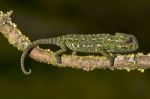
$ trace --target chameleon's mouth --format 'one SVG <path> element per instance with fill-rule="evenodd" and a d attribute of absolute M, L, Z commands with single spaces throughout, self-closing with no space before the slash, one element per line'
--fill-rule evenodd
<path fill-rule="evenodd" d="M 124 53 L 136 51 L 139 47 L 138 41 L 135 36 L 131 35 L 129 36 L 131 36 L 128 41 L 128 43 L 126 43 L 126 46 L 124 50 L 125 51 L 121 51 Z"/>
<path fill-rule="evenodd" d="M 128 53 L 126 52 L 130 53 L 128 52 L 133 52 L 137 50 L 139 47 L 139 46 L 138 42 L 136 38 L 134 38 L 132 42 L 129 47 L 130 48 L 126 48 L 124 52 L 123 50 L 123 53 Z"/>
<path fill-rule="evenodd" d="M 119 54 L 129 53 L 137 50 L 139 47 L 138 41 L 134 35 L 130 34 L 119 34 L 117 33 L 114 37 L 114 42 L 111 43 L 114 44 L 112 47 L 109 48 L 111 49 L 110 52 L 115 53 L 121 53 Z"/>
<path fill-rule="evenodd" d="M 137 39 L 135 39 L 137 38 L 133 36 L 133 42 L 131 44 L 131 52 L 134 51 L 135 51 L 139 48 L 139 44 Z"/>
<path fill-rule="evenodd" d="M 128 53 L 136 51 L 139 47 L 138 41 L 132 34 L 130 38 L 127 42 L 123 43 L 120 43 L 118 46 L 120 47 L 119 50 L 114 50 L 114 53 L 120 53 L 121 54 Z"/>

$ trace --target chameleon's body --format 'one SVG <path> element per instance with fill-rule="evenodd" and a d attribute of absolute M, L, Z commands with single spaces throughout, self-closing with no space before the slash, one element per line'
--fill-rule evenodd
<path fill-rule="evenodd" d="M 25 75 L 26 73 L 27 75 L 31 73 L 31 69 L 30 68 L 27 72 L 24 66 L 24 60 L 25 58 L 32 49 L 40 44 L 53 44 L 59 46 L 61 49 L 55 52 L 57 62 L 60 63 L 61 63 L 61 54 L 67 51 L 67 48 L 71 49 L 74 52 L 94 53 L 100 53 L 110 59 L 111 65 L 113 65 L 114 57 L 115 59 L 115 54 L 122 53 L 120 54 L 127 53 L 137 50 L 135 49 L 138 49 L 138 42 L 135 36 L 131 35 L 132 34 L 116 33 L 115 35 L 107 34 L 70 34 L 58 37 L 45 39 L 40 39 L 35 41 L 30 44 L 29 45 L 25 50 L 22 55 L 21 60 L 21 68 Z"/>

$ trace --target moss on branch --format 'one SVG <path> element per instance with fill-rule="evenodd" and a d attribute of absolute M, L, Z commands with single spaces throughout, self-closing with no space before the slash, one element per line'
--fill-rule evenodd
<path fill-rule="evenodd" d="M 29 56 L 34 59 L 40 62 L 41 62 L 54 65 L 54 66 L 65 67 L 69 67 L 73 68 L 82 69 L 88 71 L 96 69 L 108 69 L 113 70 L 117 69 L 122 70 L 124 69 L 128 71 L 134 70 L 138 70 L 142 72 L 144 72 L 145 69 L 149 69 L 150 67 L 150 54 L 144 55 L 141 53 L 133 54 L 117 55 L 117 57 L 115 59 L 114 66 L 110 66 L 109 60 L 106 58 L 102 56 L 79 56 L 67 55 L 63 54 L 61 58 L 62 58 L 62 64 L 57 64 L 55 59 L 55 55 L 54 52 L 53 52 L 48 49 L 49 50 L 38 48 L 40 47 L 36 47 L 30 52 Z M 30 40 L 18 29 L 16 24 L 12 22 L 11 17 L 10 17 L 13 11 L 10 11 L 6 13 L 3 13 L 1 10 L 0 13 L 0 31 L 8 40 L 10 44 L 11 44 L 19 50 L 23 51 L 30 43 Z"/>

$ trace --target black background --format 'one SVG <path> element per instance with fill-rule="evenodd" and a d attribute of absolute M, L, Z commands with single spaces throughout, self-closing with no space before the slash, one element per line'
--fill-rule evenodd
<path fill-rule="evenodd" d="M 146 99 L 150 98 L 150 70 L 147 70 L 143 73 L 136 71 L 127 72 L 126 70 L 117 70 L 113 71 L 107 70 L 96 70 L 88 72 L 82 70 L 78 70 L 69 68 L 61 68 L 37 62 L 28 57 L 25 64 L 30 65 L 33 71 L 31 75 L 25 76 L 22 72 L 20 68 L 20 57 L 22 52 L 18 50 L 8 43 L 7 39 L 0 35 L 0 99 L 51 99 L 107 99 L 128 99 L 132 98 L 137 99 Z M 138 38 L 140 46 L 138 52 L 148 53 L 150 49 L 150 43 L 149 39 L 150 33 L 150 0 L 93 0 L 89 1 L 85 0 L 43 0 L 0 0 L 0 10 L 5 12 L 13 10 L 12 21 L 17 24 L 18 28 L 27 36 L 32 40 L 43 38 L 58 36 L 66 34 L 75 33 L 109 33 L 113 34 L 116 32 L 120 32 L 134 34 Z"/>

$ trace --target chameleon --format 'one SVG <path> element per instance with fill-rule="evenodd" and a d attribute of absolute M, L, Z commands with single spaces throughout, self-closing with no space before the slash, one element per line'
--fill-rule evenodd
<path fill-rule="evenodd" d="M 26 57 L 33 48 L 41 44 L 53 44 L 60 47 L 62 49 L 57 50 L 55 53 L 55 57 L 57 61 L 57 63 L 61 63 L 61 55 L 69 49 L 73 51 L 73 52 L 75 56 L 76 52 L 90 53 L 99 53 L 106 57 L 110 60 L 110 63 L 113 67 L 114 63 L 114 60 L 117 54 L 123 54 L 132 52 L 137 50 L 139 46 L 137 38 L 133 35 L 132 34 L 120 33 L 119 34 L 118 32 L 113 35 L 111 34 L 69 34 L 56 37 L 51 38 L 39 39 L 34 41 L 29 44 L 23 52 L 22 56 L 21 57 L 21 68 L 24 74 L 28 75 L 31 74 L 31 69 L 29 68 L 28 72 L 25 68 L 24 63 L 25 56 Z"/>

